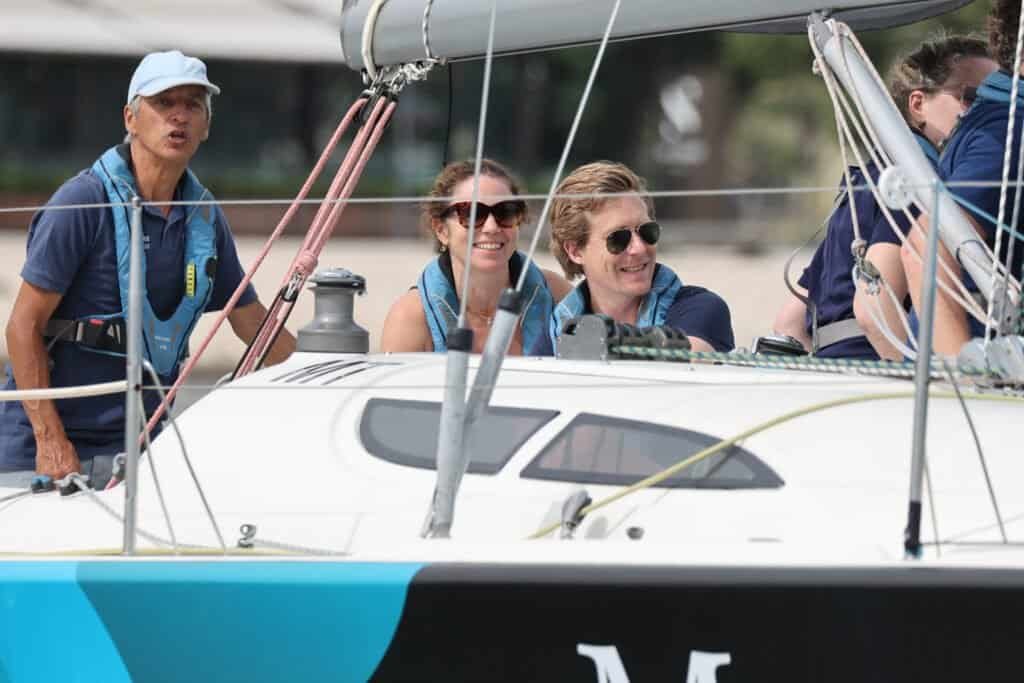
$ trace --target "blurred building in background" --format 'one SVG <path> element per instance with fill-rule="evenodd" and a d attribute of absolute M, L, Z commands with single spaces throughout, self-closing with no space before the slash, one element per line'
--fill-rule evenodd
<path fill-rule="evenodd" d="M 220 199 L 289 198 L 297 192 L 331 132 L 363 86 L 360 76 L 341 64 L 338 36 L 340 0 L 4 0 L 0 19 L 0 207 L 41 204 L 65 178 L 84 167 L 123 136 L 122 109 L 129 79 L 138 59 L 148 51 L 175 48 L 204 59 L 223 94 L 215 98 L 212 135 L 195 160 L 195 169 Z M 701 33 L 610 44 L 570 157 L 570 166 L 600 158 L 626 161 L 648 178 L 652 191 L 831 183 L 839 177 L 833 145 L 833 123 L 823 87 L 811 73 L 806 38 Z M 484 153 L 509 165 L 533 192 L 547 192 L 594 55 L 593 46 L 500 58 L 494 64 Z M 435 69 L 428 80 L 405 89 L 395 118 L 356 192 L 365 198 L 422 195 L 444 160 L 473 156 L 481 95 L 482 63 L 462 62 Z M 659 199 L 659 219 L 686 223 L 688 240 L 735 241 L 755 240 L 767 225 L 784 224 L 801 234 L 805 225 L 791 216 L 808 211 L 807 197 L 732 198 L 720 196 Z M 403 236 L 416 235 L 416 206 L 409 204 L 352 205 L 340 230 L 348 234 Z M 236 233 L 268 233 L 284 207 L 231 207 L 228 214 Z M 882 70 L 890 55 L 935 29 L 927 24 L 870 36 Z M 980 22 L 984 2 L 946 19 L 954 29 Z M 29 216 L 0 214 L 0 228 L 25 230 Z M 326 179 L 312 193 L 323 195 Z M 822 197 L 822 214 L 832 197 Z"/>

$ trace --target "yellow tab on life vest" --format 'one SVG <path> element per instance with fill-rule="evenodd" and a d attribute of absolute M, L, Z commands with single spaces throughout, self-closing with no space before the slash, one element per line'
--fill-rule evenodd
<path fill-rule="evenodd" d="M 186 296 L 191 297 L 195 297 L 196 281 L 196 267 L 194 262 L 190 262 L 187 266 L 186 271 Z"/>

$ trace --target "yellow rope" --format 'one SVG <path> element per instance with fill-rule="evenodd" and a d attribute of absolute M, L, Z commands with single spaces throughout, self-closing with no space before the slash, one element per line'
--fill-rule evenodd
<path fill-rule="evenodd" d="M 599 501 L 584 507 L 579 513 L 581 517 L 619 500 L 632 493 L 654 486 L 691 465 L 709 457 L 753 435 L 783 423 L 808 414 L 840 406 L 870 401 L 909 398 L 915 397 L 913 392 L 890 392 L 848 397 L 822 402 L 789 412 L 761 423 L 730 438 L 721 441 L 663 470 L 633 484 Z M 963 398 L 970 399 L 991 401 L 1024 402 L 1024 397 L 997 395 L 980 394 Z M 528 539 L 542 538 L 561 527 L 561 521 L 544 527 L 529 536 Z M 954 392 L 934 392 L 929 394 L 929 398 L 957 398 Z"/>

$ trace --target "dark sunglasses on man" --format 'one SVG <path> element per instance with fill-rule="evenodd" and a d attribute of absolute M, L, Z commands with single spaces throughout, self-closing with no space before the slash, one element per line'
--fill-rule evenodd
<path fill-rule="evenodd" d="M 526 206 L 523 200 L 507 200 L 491 205 L 481 202 L 477 202 L 475 221 L 475 227 L 479 228 L 484 225 L 488 217 L 493 215 L 496 223 L 502 228 L 513 228 L 518 226 L 525 214 Z M 446 219 L 453 214 L 455 214 L 461 226 L 468 229 L 471 211 L 472 201 L 460 201 L 452 204 L 445 208 L 441 215 L 441 219 Z"/>
<path fill-rule="evenodd" d="M 656 245 L 660 237 L 661 228 L 657 222 L 650 221 L 633 228 L 624 227 L 613 231 L 606 236 L 606 247 L 609 253 L 615 255 L 620 254 L 628 248 L 634 232 L 648 245 Z"/>

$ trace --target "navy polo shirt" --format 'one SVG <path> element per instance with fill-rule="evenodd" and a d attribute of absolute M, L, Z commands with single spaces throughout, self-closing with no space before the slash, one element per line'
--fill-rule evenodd
<path fill-rule="evenodd" d="M 947 143 L 940 158 L 939 175 L 947 183 L 949 192 L 981 209 L 993 217 L 997 218 L 1009 112 L 1009 103 L 992 101 L 980 97 L 961 119 L 957 128 Z M 1010 176 L 1011 182 L 1015 178 L 1019 155 L 1019 144 L 1024 118 L 1024 109 L 1017 107 L 1015 128 L 1015 144 L 1011 145 Z M 972 216 L 982 229 L 989 246 L 995 248 L 995 223 L 967 207 L 961 205 L 968 214 Z M 1011 268 L 1014 277 L 1020 277 L 1024 244 L 1016 240 Z M 1016 192 L 1012 184 L 1008 189 L 1004 223 L 1009 224 L 1012 218 Z M 965 181 L 993 181 L 994 185 L 986 187 L 962 187 L 954 184 Z M 1009 236 L 1004 234 L 999 259 L 1005 264 Z M 971 331 L 978 337 L 982 334 L 983 326 L 970 316 Z M 964 272 L 964 283 L 970 291 L 978 291 L 978 285 Z M 986 292 L 991 283 L 985 282 L 980 285 Z"/>
<path fill-rule="evenodd" d="M 715 351 L 724 352 L 731 351 L 735 345 L 730 311 L 725 301 L 715 293 L 700 286 L 683 285 L 679 290 L 672 304 L 666 312 L 663 324 L 683 331 L 689 336 L 699 337 L 709 343 Z M 590 303 L 589 289 L 585 280 L 578 286 L 585 300 L 585 314 L 594 313 Z"/>
<path fill-rule="evenodd" d="M 64 295 L 52 316 L 61 320 L 121 312 L 113 216 L 109 208 L 79 208 L 75 209 L 43 209 L 33 217 L 28 234 L 26 260 L 20 275 L 27 283 Z M 170 317 L 184 294 L 186 220 L 188 207 L 174 205 L 166 219 L 158 207 L 143 208 L 143 241 L 147 266 L 146 281 L 149 302 L 157 316 Z M 124 394 L 56 401 L 56 405 L 68 436 L 82 459 L 124 450 Z M 125 358 L 91 351 L 69 342 L 56 342 L 51 349 L 51 386 L 60 387 L 115 381 L 126 378 Z M 20 401 L 0 402 L 0 469 L 34 469 L 35 441 L 31 425 Z M 227 222 L 218 206 L 214 222 L 217 254 L 217 272 L 207 312 L 222 309 L 244 275 Z M 47 207 L 104 203 L 109 202 L 101 181 L 88 169 L 67 181 L 49 200 Z M 143 392 L 148 414 L 160 403 L 157 393 Z M 237 303 L 242 307 L 257 300 L 251 284 Z M 5 389 L 16 389 L 9 364 Z M 174 199 L 180 199 L 180 185 Z M 163 379 L 172 383 L 176 376 Z"/>
<path fill-rule="evenodd" d="M 852 273 L 854 262 L 851 247 L 854 236 L 850 194 L 845 194 L 829 220 L 824 240 L 820 244 L 798 282 L 808 293 L 808 297 L 816 307 L 818 326 L 854 318 L 853 302 L 856 289 Z M 890 225 L 867 185 L 866 179 L 860 167 L 850 167 L 850 180 L 855 189 L 852 195 L 852 207 L 856 210 L 861 237 L 869 246 L 880 243 L 901 244 L 901 240 Z M 818 350 L 817 357 L 879 359 L 878 354 L 864 335 L 834 343 Z M 898 226 L 905 234 L 909 224 L 902 212 L 892 211 L 892 215 Z M 812 316 L 809 306 L 806 318 L 806 330 L 810 336 L 812 328 Z M 878 172 L 873 162 L 867 166 L 873 180 L 877 182 Z M 845 176 L 840 183 L 841 192 L 845 192 Z"/>
<path fill-rule="evenodd" d="M 687 335 L 697 337 L 709 343 L 715 351 L 724 352 L 731 351 L 735 345 L 730 312 L 727 304 L 720 296 L 700 286 L 684 285 L 679 291 L 673 303 L 666 313 L 664 324 L 685 331 Z"/>

